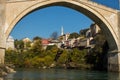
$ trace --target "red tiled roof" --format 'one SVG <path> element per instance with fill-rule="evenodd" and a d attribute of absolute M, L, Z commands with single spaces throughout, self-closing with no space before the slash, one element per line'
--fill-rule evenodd
<path fill-rule="evenodd" d="M 42 44 L 44 44 L 42 45 L 49 44 L 49 40 L 47 39 L 42 39 Z"/>

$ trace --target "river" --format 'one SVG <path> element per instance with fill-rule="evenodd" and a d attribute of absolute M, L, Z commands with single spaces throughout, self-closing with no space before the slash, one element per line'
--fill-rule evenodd
<path fill-rule="evenodd" d="M 18 71 L 15 73 L 11 73 L 9 74 L 5 77 L 0 79 L 1 80 L 120 80 L 120 74 L 117 73 L 107 72 L 91 71 L 81 70 L 73 70 L 67 69 L 69 70 L 63 69 L 41 69 L 43 70 L 39 69 L 24 69 L 20 70 L 16 70 Z"/>

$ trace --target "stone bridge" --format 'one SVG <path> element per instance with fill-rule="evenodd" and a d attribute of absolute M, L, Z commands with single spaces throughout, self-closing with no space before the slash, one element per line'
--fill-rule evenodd
<path fill-rule="evenodd" d="M 0 0 L 0 62 L 4 64 L 5 47 L 6 41 L 7 38 L 12 30 L 15 26 L 23 17 L 36 10 L 39 9 L 51 6 L 62 6 L 70 8 L 82 13 L 91 19 L 100 26 L 101 30 L 103 31 L 105 35 L 109 45 L 108 62 L 108 70 L 111 71 L 120 71 L 120 51 L 120 16 L 120 12 L 117 10 L 112 9 L 96 3 L 89 0 Z"/>

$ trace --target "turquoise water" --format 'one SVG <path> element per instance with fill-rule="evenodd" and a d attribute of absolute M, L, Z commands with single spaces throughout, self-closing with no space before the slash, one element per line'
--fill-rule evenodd
<path fill-rule="evenodd" d="M 3 80 L 120 80 L 120 75 L 117 73 L 105 72 L 93 71 L 77 70 L 73 70 L 57 69 L 50 69 L 36 70 L 38 69 L 34 70 L 36 69 L 32 70 L 28 69 L 29 70 L 19 70 L 15 73 L 8 74 Z"/>

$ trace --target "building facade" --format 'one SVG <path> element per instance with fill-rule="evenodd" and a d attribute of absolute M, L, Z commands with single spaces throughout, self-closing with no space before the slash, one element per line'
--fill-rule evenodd
<path fill-rule="evenodd" d="M 9 49 L 14 50 L 15 49 L 14 42 L 14 38 L 11 36 L 10 35 L 7 39 L 6 44 L 6 49 Z"/>

